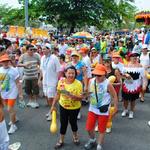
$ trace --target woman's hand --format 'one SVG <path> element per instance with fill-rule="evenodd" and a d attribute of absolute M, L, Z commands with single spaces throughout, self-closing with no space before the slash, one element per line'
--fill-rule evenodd
<path fill-rule="evenodd" d="M 51 114 L 54 109 L 56 111 L 57 110 L 55 106 L 52 106 L 50 110 L 50 112 Z"/>

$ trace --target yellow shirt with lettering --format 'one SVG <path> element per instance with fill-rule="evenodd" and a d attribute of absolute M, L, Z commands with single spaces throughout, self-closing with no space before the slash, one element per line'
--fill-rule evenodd
<path fill-rule="evenodd" d="M 74 100 L 70 98 L 64 94 L 60 92 L 62 89 L 63 90 L 65 90 L 76 96 L 81 96 L 83 88 L 82 90 L 82 83 L 79 81 L 75 79 L 75 81 L 71 84 L 66 84 L 64 77 L 63 79 L 60 79 L 58 83 L 57 90 L 57 91 L 61 93 L 60 94 L 59 104 L 64 108 L 69 110 L 73 110 L 78 109 L 81 107 L 81 102 L 79 101 Z"/>

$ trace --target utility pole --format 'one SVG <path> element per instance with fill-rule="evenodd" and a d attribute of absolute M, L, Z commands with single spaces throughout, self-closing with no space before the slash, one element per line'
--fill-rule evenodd
<path fill-rule="evenodd" d="M 28 25 L 28 0 L 25 0 L 25 26 L 27 29 Z"/>

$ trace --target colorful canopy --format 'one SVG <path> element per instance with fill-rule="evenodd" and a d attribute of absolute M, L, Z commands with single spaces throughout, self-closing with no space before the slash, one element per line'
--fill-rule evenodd
<path fill-rule="evenodd" d="M 74 33 L 72 37 L 75 38 L 86 38 L 90 39 L 94 37 L 90 34 L 90 33 L 82 31 L 83 32 L 76 32 L 75 35 Z"/>

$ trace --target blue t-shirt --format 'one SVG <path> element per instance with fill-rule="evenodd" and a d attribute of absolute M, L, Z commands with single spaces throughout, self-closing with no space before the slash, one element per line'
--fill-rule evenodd
<path fill-rule="evenodd" d="M 80 81 L 84 80 L 83 79 L 83 74 L 82 67 L 86 66 L 85 65 L 82 61 L 79 61 L 75 66 L 76 69 L 80 71 L 80 74 L 76 76 L 76 79 Z"/>

